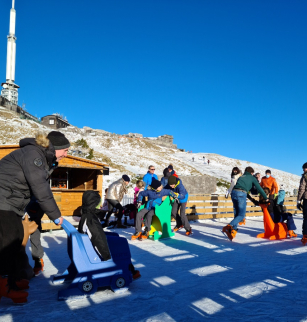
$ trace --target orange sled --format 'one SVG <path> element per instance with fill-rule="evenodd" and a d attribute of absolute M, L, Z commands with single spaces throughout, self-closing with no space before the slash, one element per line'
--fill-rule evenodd
<path fill-rule="evenodd" d="M 274 223 L 267 209 L 267 205 L 265 204 L 260 204 L 261 207 L 263 212 L 264 229 L 264 233 L 259 234 L 258 233 L 257 238 L 267 238 L 271 240 L 274 240 L 283 239 L 287 238 L 288 232 L 287 225 L 284 223 Z"/>

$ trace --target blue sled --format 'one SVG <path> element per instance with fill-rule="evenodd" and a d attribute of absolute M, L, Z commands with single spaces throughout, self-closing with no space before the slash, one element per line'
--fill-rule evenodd
<path fill-rule="evenodd" d="M 129 246 L 127 240 L 121 237 L 116 233 L 106 233 L 108 243 L 112 259 L 103 262 L 94 249 L 88 235 L 79 233 L 67 220 L 64 220 L 62 226 L 68 236 L 67 242 L 68 254 L 71 260 L 71 263 L 63 274 L 54 275 L 53 280 L 54 284 L 69 282 L 68 288 L 58 291 L 58 300 L 65 300 L 71 298 L 82 297 L 91 295 L 95 293 L 99 287 L 110 287 L 114 292 L 127 290 L 129 285 L 132 281 L 132 274 L 129 268 L 131 261 L 131 256 Z"/>

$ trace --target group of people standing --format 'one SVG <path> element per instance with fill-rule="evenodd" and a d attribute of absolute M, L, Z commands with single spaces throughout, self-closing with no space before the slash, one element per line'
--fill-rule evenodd
<path fill-rule="evenodd" d="M 271 170 L 267 169 L 262 179 L 260 173 L 254 174 L 254 169 L 251 167 L 247 167 L 243 174 L 238 167 L 233 167 L 231 175 L 231 183 L 229 189 L 227 189 L 225 197 L 228 198 L 230 194 L 233 204 L 234 214 L 234 218 L 229 224 L 224 227 L 222 231 L 227 235 L 230 240 L 234 239 L 238 230 L 238 225 L 244 225 L 246 212 L 247 199 L 251 200 L 255 205 L 259 205 L 260 202 L 268 204 L 268 211 L 274 223 L 286 222 L 288 231 L 290 237 L 298 237 L 295 232 L 296 228 L 292 214 L 284 210 L 283 204 L 286 193 L 282 184 L 279 186 L 276 180 L 271 174 Z M 303 237 L 301 241 L 305 245 L 307 241 L 307 162 L 302 167 L 304 172 L 301 180 L 297 200 L 297 208 L 303 211 Z M 253 196 L 260 194 L 259 201 L 253 198 Z"/>

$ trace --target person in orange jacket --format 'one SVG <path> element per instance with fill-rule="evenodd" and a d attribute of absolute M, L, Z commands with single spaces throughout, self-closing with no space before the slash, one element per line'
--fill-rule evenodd
<path fill-rule="evenodd" d="M 270 190 L 270 195 L 272 195 L 277 194 L 279 190 L 278 185 L 276 181 L 276 179 L 271 176 L 271 172 L 270 170 L 266 170 L 265 174 L 267 174 L 263 177 L 262 177 L 260 185 L 263 188 L 269 188 Z"/>

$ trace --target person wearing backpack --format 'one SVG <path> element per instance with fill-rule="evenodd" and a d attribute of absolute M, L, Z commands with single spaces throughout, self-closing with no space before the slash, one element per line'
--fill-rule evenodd
<path fill-rule="evenodd" d="M 304 246 L 307 242 L 307 162 L 305 163 L 304 163 L 302 167 L 304 172 L 300 181 L 300 184 L 297 199 L 297 208 L 301 211 L 303 212 L 303 220 L 302 231 L 303 237 L 301 240 Z"/>

